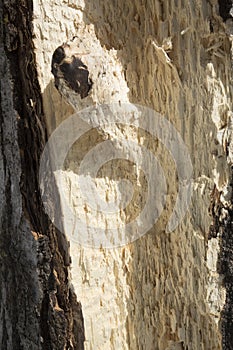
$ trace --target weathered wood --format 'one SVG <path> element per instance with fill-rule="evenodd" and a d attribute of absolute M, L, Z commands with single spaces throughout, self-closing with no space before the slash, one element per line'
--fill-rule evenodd
<path fill-rule="evenodd" d="M 0 349 L 60 349 L 179 350 L 233 350 L 233 314 L 232 171 L 233 157 L 232 134 L 232 1 L 143 1 L 59 0 L 48 2 L 38 0 L 28 1 L 0 0 L 1 33 L 0 60 L 1 87 L 0 112 L 1 127 L 0 132 L 0 221 L 1 225 L 0 248 Z M 74 112 L 67 101 L 77 109 L 113 101 L 115 96 L 119 101 L 126 100 L 150 107 L 166 116 L 180 133 L 190 152 L 194 170 L 194 191 L 189 212 L 176 230 L 168 235 L 164 229 L 172 210 L 177 190 L 177 175 L 175 165 L 164 148 L 146 132 L 111 127 L 105 135 L 93 132 L 84 136 L 73 148 L 66 160 L 65 179 L 69 184 L 76 179 L 76 171 L 85 153 L 104 138 L 130 137 L 159 154 L 168 185 L 168 207 L 157 224 L 143 237 L 132 244 L 110 250 L 81 246 L 75 242 L 69 229 L 59 230 L 54 227 L 45 213 L 40 195 L 38 179 L 40 157 L 49 135 Z M 78 35 L 79 54 L 92 79 L 91 90 L 88 82 L 82 91 L 73 80 L 73 76 L 66 77 L 75 88 L 72 94 L 63 84 L 66 100 L 55 90 L 51 69 L 51 62 L 54 49 Z M 117 176 L 117 163 L 112 163 L 106 171 L 100 171 L 99 176 L 111 195 L 112 185 L 108 175 L 113 174 L 113 183 Z M 140 184 L 142 193 L 136 205 L 129 207 L 127 214 L 133 218 L 146 201 L 146 186 L 143 180 Z M 142 179 L 139 168 L 134 173 L 133 166 L 120 163 L 127 178 L 136 182 Z M 54 209 L 58 218 L 65 214 L 65 209 L 59 201 L 59 189 L 54 186 L 51 190 L 55 198 Z M 68 187 L 68 197 L 75 200 L 75 194 Z M 66 54 L 71 62 L 75 62 L 76 52 L 73 57 Z M 84 340 L 84 320 L 86 328 L 86 340 Z M 102 69 L 107 61 L 106 72 Z M 67 236 L 71 239 L 70 248 Z M 112 70 L 116 65 L 117 73 Z"/>

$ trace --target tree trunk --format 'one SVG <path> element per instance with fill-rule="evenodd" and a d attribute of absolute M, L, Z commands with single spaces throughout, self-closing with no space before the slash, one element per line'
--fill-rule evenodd
<path fill-rule="evenodd" d="M 1 264 L 0 349 L 97 349 L 196 350 L 233 349 L 233 309 L 232 168 L 233 162 L 232 129 L 232 1 L 174 1 L 170 3 L 158 1 L 80 1 L 54 0 L 50 2 L 35 1 L 0 0 L 1 31 L 0 62 L 1 86 L 0 112 L 1 124 L 0 178 L 1 196 L 0 221 L 1 225 L 0 254 Z M 124 198 L 132 201 L 109 221 L 100 210 L 91 216 L 92 210 L 75 185 L 90 178 L 94 181 L 94 187 L 103 200 L 112 201 Z M 127 231 L 128 224 L 134 222 L 145 206 L 147 210 L 142 232 L 137 227 Z M 93 205 L 102 206 L 90 185 L 86 190 Z M 161 167 L 165 176 L 151 181 L 145 176 L 154 168 L 158 177 Z M 116 117 L 116 108 L 120 108 L 119 118 L 133 108 L 129 124 Z M 176 208 L 178 193 L 183 188 L 190 189 Z M 127 183 L 119 184 L 122 178 L 130 180 L 133 187 L 133 197 L 127 197 L 130 192 Z M 93 170 L 103 154 L 107 160 L 95 174 Z M 64 148 L 68 148 L 64 163 L 59 169 L 57 165 Z M 83 112 L 83 119 L 73 113 L 87 108 L 89 113 Z M 87 172 L 82 162 L 87 154 L 89 160 Z M 150 218 L 157 210 L 160 216 L 150 224 Z M 116 146 L 116 156 L 107 153 L 111 146 Z M 149 195 L 155 189 L 153 201 L 147 206 Z M 110 225 L 115 225 L 118 236 L 111 234 Z M 62 58 L 52 54 L 64 43 L 60 51 Z M 80 214 L 85 225 L 76 223 Z M 189 170 L 192 171 L 192 191 L 188 186 L 191 181 Z M 93 110 L 98 117 L 92 119 Z M 109 119 L 115 122 L 106 126 Z M 99 123 L 104 115 L 104 124 Z"/>
<path fill-rule="evenodd" d="M 69 267 L 70 263 L 69 246 L 65 236 L 58 231 L 51 223 L 44 211 L 40 196 L 38 181 L 39 160 L 46 140 L 46 130 L 40 89 L 38 81 L 33 41 L 32 2 L 10 1 L 0 2 L 1 14 L 1 114 L 1 239 L 1 306 L 0 349 L 83 349 L 84 333 L 81 305 L 76 301 L 76 297 L 69 283 Z"/>

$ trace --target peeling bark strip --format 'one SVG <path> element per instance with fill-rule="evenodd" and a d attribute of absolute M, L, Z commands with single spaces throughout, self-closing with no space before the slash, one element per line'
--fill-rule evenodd
<path fill-rule="evenodd" d="M 81 306 L 77 301 L 74 293 L 69 285 L 69 268 L 70 262 L 68 242 L 64 236 L 52 226 L 44 212 L 40 196 L 38 181 L 38 173 L 40 156 L 46 141 L 46 132 L 40 91 L 37 76 L 32 39 L 32 11 L 33 3 L 29 1 L 0 1 L 0 43 L 5 43 L 0 48 L 0 69 L 1 81 L 0 90 L 1 94 L 0 105 L 0 187 L 1 199 L 0 222 L 1 226 L 0 247 L 0 350 L 42 349 L 47 350 L 84 349 L 84 330 Z"/>

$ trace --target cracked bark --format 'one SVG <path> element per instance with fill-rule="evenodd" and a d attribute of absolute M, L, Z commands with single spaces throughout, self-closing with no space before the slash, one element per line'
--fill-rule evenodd
<path fill-rule="evenodd" d="M 0 103 L 0 143 L 1 147 L 0 156 L 0 166 L 1 178 L 0 182 L 1 202 L 0 220 L 1 224 L 0 249 L 0 279 L 1 283 L 0 294 L 0 346 L 1 350 L 24 349 L 83 349 L 84 331 L 82 312 L 81 306 L 69 284 L 69 267 L 70 263 L 69 246 L 64 235 L 55 229 L 44 212 L 40 196 L 38 180 L 39 161 L 46 139 L 46 133 L 40 89 L 38 82 L 32 42 L 32 1 L 15 1 L 0 1 L 0 21 L 1 25 L 0 40 L 1 44 L 0 49 L 1 96 Z"/>

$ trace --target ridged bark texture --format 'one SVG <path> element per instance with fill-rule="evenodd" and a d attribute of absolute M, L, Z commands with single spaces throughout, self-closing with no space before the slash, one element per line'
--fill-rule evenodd
<path fill-rule="evenodd" d="M 0 294 L 0 349 L 5 350 L 38 349 L 84 349 L 84 331 L 81 305 L 77 302 L 76 297 L 69 284 L 69 267 L 70 263 L 69 246 L 63 234 L 56 230 L 45 213 L 40 197 L 38 178 L 39 160 L 46 141 L 46 131 L 40 87 L 38 82 L 34 50 L 32 25 L 33 5 L 32 1 L 0 1 L 0 21 L 1 25 L 0 40 L 0 63 L 1 85 L 0 113 L 1 131 L 0 172 L 1 202 L 0 221 L 1 225 L 0 248 L 0 279 L 1 283 Z"/>

